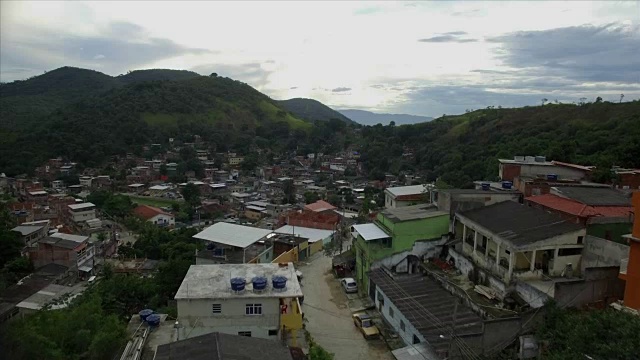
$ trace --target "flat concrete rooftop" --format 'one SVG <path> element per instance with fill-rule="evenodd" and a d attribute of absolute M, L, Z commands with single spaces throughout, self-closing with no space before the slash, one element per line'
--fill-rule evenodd
<path fill-rule="evenodd" d="M 303 296 L 302 290 L 297 278 L 295 268 L 292 263 L 283 264 L 266 263 L 262 264 L 226 264 L 204 265 L 191 265 L 174 299 L 213 299 L 236 298 L 290 298 Z M 260 292 L 254 292 L 251 280 L 257 276 L 267 277 L 267 289 Z M 245 290 L 241 292 L 232 292 L 230 282 L 231 278 L 244 278 L 246 282 Z M 271 283 L 272 276 L 284 276 L 287 280 L 286 288 L 281 290 L 274 290 Z"/>

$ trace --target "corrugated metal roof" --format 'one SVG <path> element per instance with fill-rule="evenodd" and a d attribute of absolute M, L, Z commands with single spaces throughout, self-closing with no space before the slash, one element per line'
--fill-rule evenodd
<path fill-rule="evenodd" d="M 412 186 L 390 187 L 385 189 L 393 195 L 397 197 L 398 196 L 413 195 L 421 194 L 426 192 L 426 187 L 423 185 L 412 185 Z"/>
<path fill-rule="evenodd" d="M 389 238 L 392 237 L 385 232 L 375 224 L 371 223 L 365 224 L 353 225 L 353 227 L 358 234 L 366 241 L 376 240 L 377 239 Z"/>
<path fill-rule="evenodd" d="M 205 229 L 192 237 L 196 238 L 241 248 L 246 248 L 272 232 L 271 230 L 260 229 L 258 228 L 233 224 L 223 222 L 219 222 Z"/>
<path fill-rule="evenodd" d="M 282 227 L 275 230 L 274 232 L 278 233 L 287 234 L 294 234 L 304 238 L 308 238 L 310 243 L 320 241 L 332 235 L 335 232 L 331 230 L 316 229 L 314 228 L 301 227 L 297 226 L 286 225 Z"/>
<path fill-rule="evenodd" d="M 92 203 L 88 202 L 84 203 L 76 204 L 72 204 L 67 206 L 73 210 L 77 210 L 87 208 L 95 207 L 96 206 Z"/>
<path fill-rule="evenodd" d="M 418 343 L 420 344 L 409 345 L 405 347 L 391 351 L 396 360 L 440 360 L 440 357 L 435 354 L 427 345 L 423 343 Z"/>
<path fill-rule="evenodd" d="M 587 205 L 598 206 L 631 206 L 631 198 L 613 189 L 609 188 L 579 187 L 566 187 L 556 186 L 552 191 L 562 196 L 582 203 Z"/>

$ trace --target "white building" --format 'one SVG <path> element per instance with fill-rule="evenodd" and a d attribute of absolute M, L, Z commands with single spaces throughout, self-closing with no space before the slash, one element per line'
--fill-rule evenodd
<path fill-rule="evenodd" d="M 96 206 L 92 203 L 81 203 L 75 204 L 68 205 L 71 220 L 76 223 L 79 223 L 94 219 L 96 218 Z"/>
<path fill-rule="evenodd" d="M 385 189 L 385 208 L 396 208 L 406 206 L 415 205 L 419 203 L 427 202 L 428 193 L 427 193 L 425 185 L 415 185 L 411 186 L 391 187 Z"/>
<path fill-rule="evenodd" d="M 133 210 L 134 214 L 139 217 L 158 226 L 163 227 L 171 227 L 175 226 L 175 219 L 174 215 L 161 209 L 154 207 L 146 205 L 140 205 Z"/>
<path fill-rule="evenodd" d="M 91 187 L 93 178 L 89 176 L 83 176 L 79 178 L 79 184 L 84 188 L 89 188 Z"/>
<path fill-rule="evenodd" d="M 302 313 L 299 299 L 303 294 L 292 263 L 281 264 L 267 263 L 265 264 L 238 264 L 192 265 L 186 275 L 175 297 L 177 302 L 178 320 L 181 325 L 178 331 L 184 331 L 178 338 L 183 339 L 214 332 L 278 340 L 288 340 L 297 335 L 297 330 L 302 329 Z"/>

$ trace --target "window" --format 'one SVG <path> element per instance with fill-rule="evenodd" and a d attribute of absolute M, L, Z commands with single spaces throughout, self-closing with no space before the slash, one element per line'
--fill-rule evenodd
<path fill-rule="evenodd" d="M 276 329 L 274 330 L 269 330 L 268 332 L 268 336 L 277 336 L 278 334 L 278 330 Z"/>
<path fill-rule="evenodd" d="M 510 255 L 510 251 L 505 249 L 505 253 L 508 255 Z"/>
<path fill-rule="evenodd" d="M 389 307 L 389 308 L 388 312 L 390 317 L 393 318 L 394 316 L 394 311 L 392 307 Z"/>
<path fill-rule="evenodd" d="M 251 332 L 249 331 L 242 331 L 237 333 L 239 334 L 237 335 L 242 336 L 251 337 Z"/>
<path fill-rule="evenodd" d="M 221 313 L 221 304 L 212 304 L 212 313 L 217 314 Z"/>
<path fill-rule="evenodd" d="M 577 240 L 577 244 L 583 244 L 583 239 L 584 237 L 582 236 L 578 236 Z"/>
<path fill-rule="evenodd" d="M 417 344 L 420 343 L 420 340 L 414 333 L 413 338 L 413 344 Z"/>
<path fill-rule="evenodd" d="M 401 320 L 400 323 L 400 327 L 401 331 L 405 331 L 405 324 L 403 320 Z"/>
<path fill-rule="evenodd" d="M 559 249 L 558 254 L 558 256 L 571 256 L 580 255 L 582 252 L 582 248 L 566 248 L 562 249 Z"/>
<path fill-rule="evenodd" d="M 262 305 L 260 304 L 246 304 L 245 313 L 247 315 L 262 315 Z"/>

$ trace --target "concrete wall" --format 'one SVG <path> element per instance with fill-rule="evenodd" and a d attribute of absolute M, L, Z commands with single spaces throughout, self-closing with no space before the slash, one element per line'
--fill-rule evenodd
<path fill-rule="evenodd" d="M 90 209 L 92 210 L 84 211 L 75 211 L 71 212 L 71 217 L 74 222 L 81 222 L 89 220 L 94 219 L 96 218 L 96 214 L 95 209 Z"/>
<path fill-rule="evenodd" d="M 585 270 L 584 279 L 576 282 L 561 282 L 555 284 L 554 297 L 560 307 L 579 307 L 591 303 L 613 299 L 621 299 L 624 295 L 624 282 L 618 278 L 619 270 L 618 266 L 611 267 L 589 268 Z"/>
<path fill-rule="evenodd" d="M 584 245 L 582 263 L 582 269 L 597 267 L 620 266 L 621 260 L 629 257 L 629 246 L 600 238 L 591 236 L 586 236 L 584 239 Z"/>
<path fill-rule="evenodd" d="M 241 331 L 251 331 L 253 337 L 276 339 L 277 335 L 269 336 L 269 330 L 279 330 L 280 318 L 280 302 L 278 298 L 234 298 L 232 299 L 203 299 L 177 300 L 178 319 L 183 326 L 189 329 L 181 338 L 188 338 L 217 331 L 237 335 Z M 262 315 L 245 315 L 245 306 L 250 303 L 262 303 Z M 221 304 L 222 313 L 218 314 L 212 313 L 212 304 Z"/>
<path fill-rule="evenodd" d="M 533 308 L 539 308 L 543 306 L 547 301 L 551 299 L 549 295 L 521 281 L 518 281 L 515 289 L 517 294 L 524 300 Z M 550 287 L 554 284 L 550 282 Z"/>
<path fill-rule="evenodd" d="M 425 256 L 426 258 L 436 256 L 441 250 L 441 246 L 446 242 L 447 238 L 441 238 L 440 240 L 424 241 L 416 241 L 410 250 L 405 251 L 391 255 L 378 261 L 375 261 L 371 264 L 370 269 L 376 269 L 383 266 L 391 269 L 393 267 L 397 265 L 407 258 L 410 254 L 419 257 Z M 406 272 L 406 269 L 396 268 L 395 272 Z"/>
<path fill-rule="evenodd" d="M 408 345 L 413 344 L 413 336 L 416 335 L 421 343 L 427 343 L 426 340 L 409 320 L 398 309 L 384 293 L 381 289 L 377 288 L 374 303 L 384 318 L 403 341 Z M 405 330 L 401 329 L 400 322 L 403 322 L 405 326 Z M 380 301 L 383 300 L 384 306 L 380 309 Z M 393 309 L 393 317 L 390 315 L 389 308 Z"/>
<path fill-rule="evenodd" d="M 271 262 L 274 263 L 280 263 L 297 262 L 298 260 L 298 251 L 297 247 L 286 252 L 281 254 Z"/>

